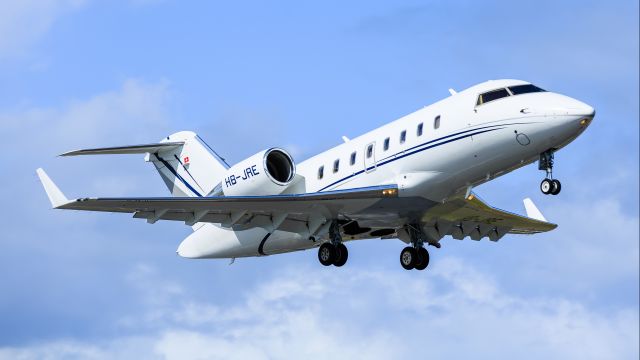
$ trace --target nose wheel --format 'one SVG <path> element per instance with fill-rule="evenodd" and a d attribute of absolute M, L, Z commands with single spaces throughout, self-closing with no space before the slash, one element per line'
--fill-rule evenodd
<path fill-rule="evenodd" d="M 540 188 L 541 192 L 546 195 L 558 195 L 561 190 L 561 184 L 559 180 L 553 178 L 554 153 L 553 150 L 548 150 L 541 154 L 540 153 L 539 166 L 539 170 L 542 170 L 546 172 L 546 178 L 541 181 Z"/>
<path fill-rule="evenodd" d="M 540 187 L 542 193 L 547 195 L 551 194 L 552 195 L 556 195 L 560 193 L 561 189 L 561 184 L 559 180 L 555 179 L 547 179 L 549 178 L 545 179 L 541 182 Z"/>

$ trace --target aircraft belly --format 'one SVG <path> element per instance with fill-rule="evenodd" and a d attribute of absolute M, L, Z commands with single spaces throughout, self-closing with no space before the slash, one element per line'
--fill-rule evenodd
<path fill-rule="evenodd" d="M 299 234 L 283 231 L 276 231 L 266 240 L 260 250 L 263 252 L 258 255 L 269 255 L 279 253 L 283 253 L 307 249 L 311 248 L 315 246 L 315 242 L 306 238 Z"/>
<path fill-rule="evenodd" d="M 299 234 L 285 231 L 276 231 L 271 234 L 262 228 L 258 227 L 237 231 L 212 224 L 205 224 L 182 241 L 177 251 L 180 256 L 188 258 L 230 258 L 258 256 L 299 250 L 313 247 L 314 243 Z"/>

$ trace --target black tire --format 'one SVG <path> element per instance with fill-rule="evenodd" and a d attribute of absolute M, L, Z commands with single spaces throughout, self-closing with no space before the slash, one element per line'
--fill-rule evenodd
<path fill-rule="evenodd" d="M 549 179 L 544 179 L 540 184 L 540 189 L 542 193 L 546 195 L 550 194 L 553 188 L 553 181 Z"/>
<path fill-rule="evenodd" d="M 415 265 L 415 269 L 419 270 L 423 270 L 426 269 L 429 263 L 430 258 L 429 253 L 426 248 L 422 247 L 417 251 L 418 256 L 418 260 Z"/>
<path fill-rule="evenodd" d="M 557 195 L 560 193 L 561 189 L 561 184 L 559 180 L 555 179 L 556 180 L 552 180 L 552 187 L 551 194 L 553 195 Z"/>
<path fill-rule="evenodd" d="M 336 249 L 336 253 L 333 265 L 337 267 L 340 267 L 346 264 L 348 257 L 348 250 L 347 248 L 344 244 L 340 243 L 334 248 Z"/>
<path fill-rule="evenodd" d="M 329 266 L 333 264 L 335 260 L 336 256 L 336 250 L 333 244 L 329 243 L 325 243 L 320 246 L 320 247 L 318 251 L 318 258 L 321 264 L 325 266 Z"/>
<path fill-rule="evenodd" d="M 418 258 L 417 251 L 412 247 L 406 247 L 401 251 L 400 258 L 400 262 L 402 267 L 406 270 L 410 270 L 414 268 L 417 261 L 417 256 Z"/>

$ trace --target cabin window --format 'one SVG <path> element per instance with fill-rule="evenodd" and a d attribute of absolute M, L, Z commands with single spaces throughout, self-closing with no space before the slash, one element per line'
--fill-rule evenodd
<path fill-rule="evenodd" d="M 440 122 L 441 116 L 439 115 L 435 117 L 434 122 L 434 126 L 433 124 L 434 129 L 438 129 L 440 126 Z"/>
<path fill-rule="evenodd" d="M 512 86 L 508 88 L 513 95 L 517 95 L 521 94 L 539 92 L 546 92 L 546 90 L 540 88 L 532 84 L 528 84 L 524 85 Z"/>
<path fill-rule="evenodd" d="M 337 173 L 339 170 L 339 166 L 340 160 L 338 159 L 336 159 L 333 164 L 333 173 Z"/>
<path fill-rule="evenodd" d="M 383 150 L 386 151 L 389 149 L 390 139 L 388 136 L 384 141 L 383 144 Z"/>
<path fill-rule="evenodd" d="M 356 161 L 356 152 L 353 152 L 350 157 L 350 165 L 354 165 Z"/>
<path fill-rule="evenodd" d="M 373 154 L 373 144 L 369 144 L 367 148 L 366 155 L 367 158 L 371 158 Z"/>
<path fill-rule="evenodd" d="M 417 129 L 417 135 L 418 137 L 422 136 L 423 132 L 423 123 L 419 123 L 421 124 L 418 124 Z"/>
<path fill-rule="evenodd" d="M 506 97 L 510 96 L 509 92 L 506 89 L 502 88 L 504 89 L 499 89 L 484 93 L 478 96 L 477 105 L 480 105 L 496 100 Z"/>
<path fill-rule="evenodd" d="M 400 143 L 403 144 L 406 140 L 406 130 L 403 130 L 400 135 Z"/>
<path fill-rule="evenodd" d="M 324 174 L 324 166 L 320 166 L 318 170 L 318 179 L 322 179 Z"/>

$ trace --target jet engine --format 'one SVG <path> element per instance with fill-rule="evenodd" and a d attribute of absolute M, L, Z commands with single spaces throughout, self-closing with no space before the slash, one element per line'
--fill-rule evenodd
<path fill-rule="evenodd" d="M 272 148 L 260 152 L 238 163 L 227 170 L 221 182 L 222 193 L 227 196 L 268 195 L 275 195 L 280 194 L 286 190 L 294 178 L 295 174 L 295 164 L 289 153 L 282 149 L 276 148 Z"/>

